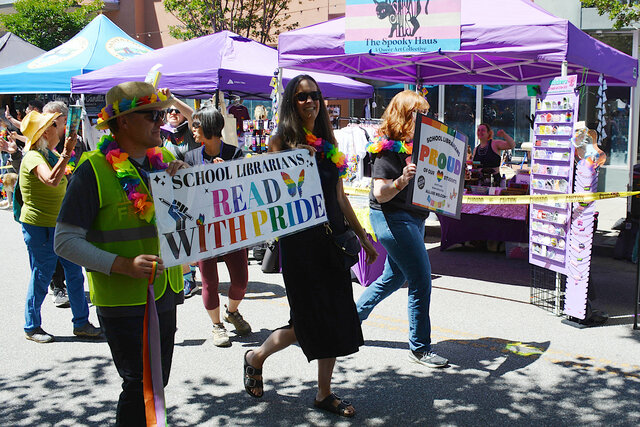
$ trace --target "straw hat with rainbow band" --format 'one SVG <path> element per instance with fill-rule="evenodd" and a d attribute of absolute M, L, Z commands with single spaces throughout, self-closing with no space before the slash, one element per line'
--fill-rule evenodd
<path fill-rule="evenodd" d="M 20 128 L 21 133 L 28 139 L 25 145 L 25 150 L 30 150 L 46 130 L 61 113 L 40 113 L 36 111 L 32 111 L 25 116 L 21 123 Z"/>
<path fill-rule="evenodd" d="M 98 115 L 97 129 L 103 130 L 108 128 L 108 121 L 125 114 L 140 111 L 166 108 L 173 102 L 170 98 L 161 93 L 156 91 L 153 85 L 145 82 L 126 82 L 115 86 L 109 90 L 106 96 L 106 105 Z"/>

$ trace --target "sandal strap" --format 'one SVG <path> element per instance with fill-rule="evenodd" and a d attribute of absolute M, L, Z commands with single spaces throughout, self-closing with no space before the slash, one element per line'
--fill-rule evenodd
<path fill-rule="evenodd" d="M 244 386 L 250 388 L 263 388 L 263 382 L 262 380 L 254 379 L 256 378 L 245 377 Z"/>
<path fill-rule="evenodd" d="M 250 376 L 254 376 L 261 375 L 262 373 L 262 369 L 258 369 L 253 367 L 253 366 L 247 364 L 245 367 L 245 374 Z"/>

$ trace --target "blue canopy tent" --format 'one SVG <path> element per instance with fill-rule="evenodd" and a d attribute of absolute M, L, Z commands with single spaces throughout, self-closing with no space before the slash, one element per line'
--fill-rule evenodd
<path fill-rule="evenodd" d="M 104 15 L 98 15 L 87 26 L 71 39 L 63 44 L 28 61 L 9 67 L 0 70 L 0 94 L 19 94 L 70 93 L 72 76 L 87 73 L 122 61 L 131 57 L 152 51 L 152 49 L 136 41 L 129 36 Z"/>

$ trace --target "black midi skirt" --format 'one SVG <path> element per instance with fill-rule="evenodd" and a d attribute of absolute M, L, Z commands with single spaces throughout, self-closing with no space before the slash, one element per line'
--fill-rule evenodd
<path fill-rule="evenodd" d="M 356 352 L 363 343 L 362 332 L 353 296 L 350 270 L 345 268 L 337 248 L 326 234 L 324 226 L 320 225 L 282 238 L 280 242 L 282 255 L 282 271 L 291 312 L 291 323 L 294 327 L 299 344 L 308 360 L 345 356 Z"/>

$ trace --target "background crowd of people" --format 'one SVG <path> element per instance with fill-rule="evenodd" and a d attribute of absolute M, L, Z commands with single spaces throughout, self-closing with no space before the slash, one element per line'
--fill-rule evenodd
<path fill-rule="evenodd" d="M 37 104 L 22 120 L 14 119 L 7 110 L 6 117 L 20 127 L 20 133 L 9 133 L 0 146 L 18 172 L 16 217 L 22 228 L 32 270 L 25 306 L 25 337 L 40 344 L 54 341 L 54 336 L 43 330 L 40 308 L 51 285 L 55 305 L 71 307 L 74 335 L 93 338 L 105 336 L 123 384 L 116 415 L 117 425 L 144 425 L 141 346 L 147 283 L 151 275 L 160 331 L 163 385 L 169 382 L 176 328 L 177 306 L 198 290 L 195 264 L 166 268 L 160 258 L 157 231 L 131 204 L 127 216 L 116 212 L 133 190 L 152 198 L 148 188 L 149 173 L 165 169 L 171 176 L 182 168 L 237 160 L 245 156 L 242 148 L 223 142 L 224 113 L 210 105 L 196 111 L 164 89 L 157 90 L 147 83 L 129 82 L 115 86 L 108 93 L 97 127 L 111 132 L 100 140 L 97 150 L 89 151 L 76 133 L 66 131 L 68 108 L 63 102 L 50 102 L 39 112 Z M 331 154 L 337 146 L 329 115 L 319 87 L 312 77 L 302 74 L 286 84 L 277 129 L 269 144 L 269 152 L 305 147 L 317 162 L 328 221 L 280 239 L 281 265 L 291 316 L 288 324 L 272 332 L 261 345 L 244 353 L 243 388 L 256 399 L 264 396 L 263 367 L 269 356 L 297 342 L 309 361 L 318 360 L 317 390 L 313 406 L 348 418 L 355 415 L 355 406 L 332 391 L 331 382 L 336 358 L 357 352 L 364 342 L 360 324 L 380 301 L 409 281 L 410 360 L 431 367 L 445 367 L 448 361 L 431 350 L 429 308 L 431 286 L 429 261 L 422 239 L 425 215 L 405 210 L 406 186 L 416 173 L 408 153 L 384 152 L 374 153 L 373 184 L 370 200 L 372 226 L 388 253 L 382 276 L 354 303 L 350 270 L 334 239 L 351 229 L 359 241 L 368 263 L 374 262 L 378 255 L 352 208 L 343 188 L 341 163 Z M 234 326 L 237 335 L 249 335 L 253 329 L 238 311 L 249 281 L 247 248 L 222 256 L 231 277 L 228 302 L 221 311 L 217 257 L 198 261 L 204 305 L 212 323 L 214 345 L 227 348 L 232 342 L 222 320 Z M 412 143 L 416 112 L 426 113 L 430 105 L 420 96 L 407 90 L 394 98 L 385 114 L 382 129 L 383 137 Z M 85 297 L 82 267 L 86 268 L 92 306 L 96 308 L 100 329 L 88 322 L 89 306 Z M 228 111 L 242 124 L 250 115 L 237 99 Z M 266 120 L 264 108 L 256 108 L 255 115 Z"/>

